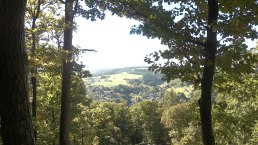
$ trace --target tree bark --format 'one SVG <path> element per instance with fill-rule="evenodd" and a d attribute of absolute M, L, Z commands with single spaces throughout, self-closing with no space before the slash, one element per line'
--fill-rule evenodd
<path fill-rule="evenodd" d="M 208 18 L 207 35 L 207 39 L 205 49 L 205 61 L 202 80 L 201 85 L 201 97 L 199 101 L 200 109 L 201 122 L 202 134 L 202 140 L 204 145 L 215 145 L 215 142 L 213 134 L 211 113 L 212 107 L 211 97 L 212 93 L 212 88 L 214 72 L 215 64 L 215 57 L 217 49 L 217 36 L 216 29 L 218 13 L 218 2 L 215 0 L 208 0 Z"/>
<path fill-rule="evenodd" d="M 1 131 L 2 141 L 4 145 L 33 145 L 35 144 L 32 125 L 31 116 L 29 107 L 28 94 L 28 83 L 27 79 L 28 75 L 27 68 L 27 56 L 25 48 L 24 39 L 24 14 L 25 10 L 26 0 L 0 0 L 0 64 L 1 68 L 0 83 L 0 107 L 1 127 Z"/>
<path fill-rule="evenodd" d="M 35 119 L 36 117 L 36 113 L 37 103 L 36 105 L 37 97 L 37 80 L 36 76 L 37 72 L 37 68 L 34 66 L 32 66 L 31 71 L 31 76 L 32 74 L 31 78 L 32 92 L 32 115 Z M 32 32 L 32 38 L 31 53 L 32 57 L 35 57 L 36 51 L 36 43 L 37 41 L 35 31 L 36 27 L 37 29 L 36 22 L 39 16 L 40 12 L 41 0 L 38 0 L 37 3 L 37 8 L 36 12 L 32 17 L 32 28 L 31 26 Z"/>
<path fill-rule="evenodd" d="M 31 66 L 31 77 L 32 95 L 32 116 L 36 121 L 37 113 L 37 76 L 36 78 L 37 72 L 37 67 L 35 66 Z M 36 53 L 36 43 L 37 41 L 35 31 L 37 27 L 36 24 L 36 22 L 39 17 L 40 12 L 41 0 L 38 0 L 35 14 L 32 15 L 32 28 L 31 26 L 32 32 L 32 40 L 31 38 L 32 43 L 31 48 L 31 52 L 32 58 L 34 58 Z M 37 138 L 37 131 L 35 127 L 34 128 L 35 141 Z"/>
<path fill-rule="evenodd" d="M 72 64 L 72 53 L 73 47 L 72 43 L 73 27 L 73 16 L 74 18 L 73 10 L 73 6 L 74 0 L 66 0 L 65 5 L 65 20 L 64 39 L 64 45 L 63 49 L 68 52 L 68 57 L 63 60 L 63 64 L 62 81 L 62 88 L 61 103 L 61 107 L 60 126 L 60 144 L 63 145 L 68 145 L 70 144 L 69 133 L 70 120 L 71 96 L 71 84 Z"/>

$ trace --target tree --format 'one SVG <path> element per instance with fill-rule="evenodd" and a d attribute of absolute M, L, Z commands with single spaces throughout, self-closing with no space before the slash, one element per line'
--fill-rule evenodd
<path fill-rule="evenodd" d="M 257 126 L 258 116 L 256 115 L 258 112 L 257 108 L 258 96 L 258 92 L 257 87 L 258 83 L 257 79 L 258 75 L 257 70 L 256 73 L 245 75 L 239 76 L 239 79 L 241 79 L 241 82 L 234 82 L 230 81 L 222 85 L 226 87 L 230 87 L 230 91 L 218 94 L 214 103 L 213 111 L 214 125 L 215 136 L 217 139 L 217 144 L 258 144 L 257 135 Z M 254 67 L 257 68 L 256 62 Z"/>
<path fill-rule="evenodd" d="M 212 94 L 213 78 L 219 72 L 227 72 L 231 75 L 251 73 L 255 70 L 252 67 L 253 57 L 247 49 L 247 45 L 244 43 L 245 39 L 254 39 L 258 37 L 257 30 L 252 27 L 258 24 L 257 17 L 253 17 L 252 14 L 256 13 L 257 2 L 254 0 L 232 2 L 220 0 L 207 0 L 209 1 L 199 0 L 184 1 L 176 0 L 162 0 L 147 1 L 133 0 L 131 1 L 123 0 L 117 1 L 107 1 L 103 9 L 109 9 L 115 14 L 138 20 L 142 22 L 138 27 L 134 26 L 131 31 L 132 34 L 141 34 L 150 38 L 159 38 L 162 44 L 167 45 L 170 49 L 161 51 L 155 52 L 146 57 L 145 61 L 152 65 L 149 70 L 163 73 L 167 81 L 180 77 L 184 81 L 189 81 L 195 84 L 196 88 L 200 87 L 202 91 L 201 96 L 199 101 L 203 141 L 204 145 L 213 145 L 215 143 L 212 131 L 211 112 L 212 104 L 211 99 Z M 163 64 L 159 63 L 161 58 L 167 61 Z M 221 40 L 217 41 L 217 36 L 221 37 Z M 237 77 L 232 79 L 238 81 Z M 226 56 L 231 53 L 231 57 Z"/>
<path fill-rule="evenodd" d="M 31 53 L 32 57 L 34 57 L 36 52 L 36 42 L 37 44 L 36 33 L 34 32 L 38 32 L 36 30 L 37 27 L 36 22 L 39 17 L 39 15 L 41 11 L 41 0 L 38 0 L 36 3 L 34 0 L 33 4 L 35 4 L 30 8 L 31 7 L 27 7 L 28 11 L 31 12 L 32 21 L 31 28 Z M 37 69 L 36 67 L 32 67 L 31 70 L 31 76 L 32 94 L 32 115 L 35 119 L 36 117 L 36 109 L 37 91 L 37 79 L 36 77 Z M 34 7 L 34 9 L 31 8 Z"/>
<path fill-rule="evenodd" d="M 61 106 L 60 127 L 60 144 L 65 145 L 66 145 L 70 144 L 69 137 L 70 112 L 71 104 L 71 89 L 72 83 L 71 78 L 73 67 L 73 57 L 74 49 L 72 42 L 73 36 L 74 22 L 74 18 L 76 14 L 82 15 L 84 17 L 88 19 L 91 18 L 92 22 L 97 17 L 103 19 L 103 12 L 100 12 L 94 3 L 93 4 L 93 5 L 86 3 L 88 2 L 85 3 L 89 10 L 84 10 L 80 4 L 79 5 L 79 0 L 68 0 L 64 1 L 60 0 L 65 4 L 65 17 L 64 38 L 64 43 L 63 50 L 67 53 L 67 57 L 63 59 L 62 78 L 62 87 L 61 102 Z M 88 50 L 91 51 L 93 50 Z"/>
<path fill-rule="evenodd" d="M 73 49 L 72 40 L 73 26 L 74 22 L 73 21 L 74 17 L 74 13 L 73 8 L 74 0 L 66 0 L 65 3 L 65 19 L 64 38 L 64 43 L 63 50 L 68 52 L 67 59 L 66 57 L 64 61 L 63 59 L 62 81 L 62 86 L 61 103 L 61 107 L 60 126 L 60 144 L 64 145 L 68 145 L 70 144 L 69 137 L 69 132 L 70 116 L 70 112 L 71 92 L 71 83 L 72 65 L 72 53 Z"/>
<path fill-rule="evenodd" d="M 199 118 L 198 113 L 198 109 L 199 111 L 198 105 L 196 102 L 197 98 L 199 98 L 199 94 L 197 95 L 193 95 L 190 97 L 188 96 L 186 97 L 190 99 L 183 100 L 185 99 L 181 99 L 180 95 L 175 93 L 171 89 L 160 101 L 160 103 L 164 111 L 162 112 L 161 123 L 168 129 L 170 138 L 171 138 L 171 144 L 176 144 L 193 145 L 191 144 L 197 145 L 202 144 L 201 141 L 201 131 Z M 194 91 L 197 93 L 200 91 Z"/>
<path fill-rule="evenodd" d="M 132 116 L 132 121 L 134 125 L 134 133 L 131 138 L 133 144 L 160 144 L 164 145 L 169 144 L 170 139 L 168 135 L 168 131 L 161 122 L 161 118 L 163 110 L 159 107 L 158 102 L 152 101 L 142 101 L 142 102 L 135 104 L 130 107 L 130 112 Z"/>
<path fill-rule="evenodd" d="M 76 117 L 73 121 L 80 125 L 76 127 L 77 138 L 77 144 L 81 143 L 82 144 L 98 144 L 103 145 L 107 144 L 118 145 L 122 144 L 125 145 L 132 144 L 131 139 L 130 141 L 130 136 L 133 135 L 132 128 L 132 124 L 130 121 L 130 115 L 129 108 L 124 103 L 106 102 L 94 102 L 89 106 L 81 104 L 78 106 L 81 110 L 81 114 Z M 79 130 L 79 135 L 78 133 Z"/>
<path fill-rule="evenodd" d="M 63 16 L 60 14 L 63 9 L 60 7 L 60 3 L 53 0 L 28 0 L 27 2 L 25 16 L 25 41 L 29 59 L 29 67 L 30 71 L 29 76 L 31 78 L 29 90 L 31 99 L 32 109 L 33 124 L 34 128 L 35 139 L 38 145 L 44 142 L 48 144 L 50 139 L 52 144 L 54 144 L 58 135 L 56 135 L 57 131 L 57 125 L 59 117 L 58 115 L 52 115 L 53 113 L 56 114 L 60 111 L 59 109 L 60 105 L 58 97 L 60 95 L 59 90 L 60 84 L 59 80 L 60 75 L 61 61 L 63 54 L 60 48 L 61 44 L 62 34 L 61 34 L 63 26 Z M 44 125 L 45 121 L 48 122 Z M 49 134 L 52 134 L 51 138 Z M 51 81 L 47 82 L 46 80 Z"/>
<path fill-rule="evenodd" d="M 215 30 L 217 25 L 219 9 L 218 8 L 218 2 L 215 0 L 208 0 L 208 11 L 207 32 L 207 36 L 204 48 L 204 65 L 201 82 L 201 97 L 199 101 L 200 110 L 201 122 L 202 134 L 202 138 L 204 145 L 215 145 L 215 141 L 214 139 L 212 127 L 211 112 L 212 107 L 211 103 L 212 87 L 214 74 L 215 62 L 215 57 L 217 50 L 217 31 Z"/>
<path fill-rule="evenodd" d="M 31 118 L 29 106 L 28 96 L 27 67 L 27 57 L 25 48 L 24 35 L 24 14 L 25 10 L 26 0 L 18 0 L 14 1 L 2 0 L 0 2 L 0 28 L 1 26 L 0 37 L 1 52 L 0 55 L 1 74 L 0 81 L 1 79 L 0 98 L 0 106 L 1 128 L 1 132 L 2 140 L 4 145 L 20 145 L 24 144 L 29 145 L 33 145 L 35 144 Z"/>

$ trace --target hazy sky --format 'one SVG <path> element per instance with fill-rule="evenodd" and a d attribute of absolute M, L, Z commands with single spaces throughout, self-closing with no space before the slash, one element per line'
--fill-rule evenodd
<path fill-rule="evenodd" d="M 147 37 L 139 35 L 131 35 L 129 34 L 131 26 L 139 24 L 137 21 L 119 17 L 108 14 L 104 20 L 100 20 L 93 22 L 84 20 L 83 18 L 77 18 L 76 21 L 79 25 L 78 29 L 76 33 L 74 33 L 74 45 L 78 45 L 84 49 L 94 49 L 98 52 L 88 52 L 80 59 L 86 66 L 89 70 L 93 71 L 97 69 L 110 68 L 115 68 L 133 66 L 147 66 L 148 64 L 144 62 L 144 57 L 148 54 L 158 50 L 166 48 L 166 46 L 160 44 L 160 41 L 157 39 L 148 39 Z"/>
<path fill-rule="evenodd" d="M 94 49 L 98 52 L 88 52 L 81 57 L 80 61 L 82 61 L 90 71 L 109 68 L 116 68 L 134 66 L 147 66 L 148 64 L 144 62 L 144 58 L 146 55 L 158 50 L 167 48 L 168 47 L 160 44 L 160 40 L 156 39 L 148 39 L 147 37 L 139 35 L 131 35 L 129 34 L 131 26 L 139 24 L 139 22 L 130 19 L 122 18 L 108 14 L 104 20 L 99 20 L 94 22 L 88 21 L 82 18 L 77 18 L 76 21 L 79 26 L 77 32 L 78 33 L 74 33 L 74 45 L 78 45 L 84 49 Z M 248 47 L 255 47 L 256 42 L 247 41 Z"/>

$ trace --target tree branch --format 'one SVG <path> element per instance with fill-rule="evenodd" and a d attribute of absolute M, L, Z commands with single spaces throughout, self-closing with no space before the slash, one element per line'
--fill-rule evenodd
<path fill-rule="evenodd" d="M 73 12 L 73 16 L 74 15 L 77 13 L 78 9 L 78 0 L 75 0 L 75 4 Z"/>
<path fill-rule="evenodd" d="M 79 49 L 79 51 L 83 52 L 81 53 L 92 52 L 98 52 L 94 49 Z"/>
<path fill-rule="evenodd" d="M 67 3 L 66 2 L 62 0 L 58 0 L 63 4 Z"/>
<path fill-rule="evenodd" d="M 186 51 L 187 53 L 187 49 L 183 47 L 182 47 L 180 48 L 179 48 L 185 58 L 193 65 L 195 65 L 196 64 L 193 59 L 190 58 L 189 55 L 187 55 Z"/>
<path fill-rule="evenodd" d="M 44 7 L 40 9 L 40 12 L 44 11 L 47 7 L 48 9 L 48 6 L 53 4 L 53 2 L 48 2 L 50 3 L 47 3 Z"/>
<path fill-rule="evenodd" d="M 184 56 L 193 66 L 193 68 L 196 64 L 196 62 L 192 59 L 189 57 L 190 56 L 186 54 L 187 50 L 188 49 L 183 48 L 179 49 L 181 50 Z M 201 77 L 199 73 L 198 75 L 197 71 L 195 74 L 197 78 L 193 81 L 197 84 L 199 84 L 201 81 Z"/>

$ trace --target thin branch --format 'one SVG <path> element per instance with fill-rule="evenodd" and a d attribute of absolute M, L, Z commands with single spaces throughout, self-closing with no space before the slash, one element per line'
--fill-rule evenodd
<path fill-rule="evenodd" d="M 98 52 L 94 49 L 79 49 L 79 51 L 83 52 L 81 53 L 90 52 Z"/>
<path fill-rule="evenodd" d="M 198 11 L 197 16 L 197 20 L 200 22 L 201 26 L 202 26 L 207 29 L 207 25 L 206 27 L 205 25 L 201 19 L 200 17 L 200 13 Z"/>
<path fill-rule="evenodd" d="M 188 49 L 182 48 L 184 50 L 181 50 L 184 56 L 193 66 L 194 67 L 196 63 L 193 59 L 192 59 L 186 54 L 187 50 Z M 201 77 L 199 73 L 198 75 L 197 71 L 195 74 L 197 78 L 195 81 L 196 83 L 200 83 L 201 81 Z"/>
<path fill-rule="evenodd" d="M 77 13 L 78 9 L 78 0 L 75 0 L 75 4 L 73 14 L 74 17 L 76 13 Z"/>
<path fill-rule="evenodd" d="M 195 63 L 189 56 L 184 53 L 184 57 L 193 65 L 195 65 Z"/>
<path fill-rule="evenodd" d="M 197 84 L 201 83 L 202 77 L 201 79 L 200 73 L 199 75 L 196 71 L 195 75 L 197 76 L 197 80 L 196 78 L 195 83 L 199 83 Z"/>
<path fill-rule="evenodd" d="M 48 3 L 39 11 L 41 12 L 45 10 L 47 8 L 48 8 L 49 5 L 52 5 L 52 2 Z"/>
<path fill-rule="evenodd" d="M 35 16 L 37 19 L 39 17 L 40 11 L 40 7 L 42 3 L 41 4 L 41 0 L 38 0 L 38 4 L 37 9 Z"/>
<path fill-rule="evenodd" d="M 62 0 L 58 0 L 63 4 L 67 3 L 66 2 Z"/>
<path fill-rule="evenodd" d="M 185 58 L 193 65 L 195 65 L 196 64 L 194 60 L 189 57 L 189 55 L 187 55 L 187 51 L 189 51 L 184 47 L 182 47 L 178 49 L 182 52 L 182 53 Z"/>

